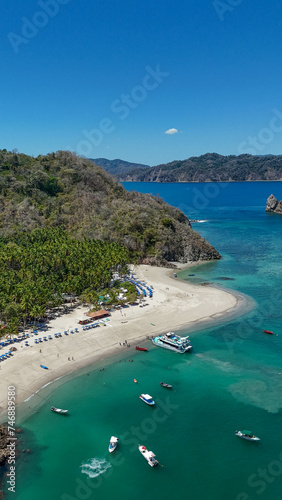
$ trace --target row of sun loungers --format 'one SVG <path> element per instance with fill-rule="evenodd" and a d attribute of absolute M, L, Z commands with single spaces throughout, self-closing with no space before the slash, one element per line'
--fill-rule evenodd
<path fill-rule="evenodd" d="M 99 323 L 92 323 L 94 324 L 89 324 L 82 327 L 83 330 L 89 330 L 100 326 Z"/>
<path fill-rule="evenodd" d="M 13 355 L 14 354 L 10 351 L 7 352 L 7 353 L 0 355 L 0 362 L 3 361 Z"/>
<path fill-rule="evenodd" d="M 35 339 L 34 342 L 36 344 L 42 343 L 53 339 L 52 335 L 48 334 L 50 335 L 41 337 Z M 66 330 L 64 333 L 65 335 L 77 333 L 79 332 L 78 328 L 74 328 L 76 329 L 70 331 L 70 332 Z M 57 338 L 62 337 L 62 333 L 59 332 L 54 334 L 54 338 Z M 25 345 L 29 345 L 27 340 L 25 343 Z"/>
<path fill-rule="evenodd" d="M 30 334 L 27 333 L 20 336 L 21 337 L 16 337 L 12 339 L 5 339 L 5 341 L 0 342 L 0 349 L 8 345 L 24 341 L 24 345 L 28 347 L 30 346 Z M 53 339 L 53 337 L 50 333 L 48 336 L 38 337 L 34 339 L 34 344 L 38 345 L 38 344 L 46 342 Z M 107 325 L 101 321 L 95 323 L 86 325 L 81 328 L 84 330 L 89 330 L 100 326 L 100 322 L 105 326 Z M 12 351 L 8 351 L 7 353 L 0 355 L 0 361 L 6 359 L 12 355 Z M 74 334 L 79 332 L 78 327 L 73 330 L 65 330 L 64 335 Z M 54 339 L 62 337 L 62 333 L 54 333 Z M 31 333 L 38 335 L 37 329 Z"/>
<path fill-rule="evenodd" d="M 140 281 L 136 279 L 126 278 L 129 281 L 133 284 L 135 285 L 137 293 L 138 296 L 142 294 L 143 294 L 144 297 L 147 297 L 148 294 L 151 299 L 153 296 L 153 290 L 143 282 Z"/>

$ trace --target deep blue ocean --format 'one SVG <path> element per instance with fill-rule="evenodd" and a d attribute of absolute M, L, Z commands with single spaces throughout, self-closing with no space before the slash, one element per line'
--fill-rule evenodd
<path fill-rule="evenodd" d="M 123 183 L 126 189 L 154 194 L 182 210 L 190 219 L 206 221 L 192 223 L 193 228 L 217 248 L 222 256 L 220 261 L 196 266 L 178 275 L 194 283 L 210 283 L 243 292 L 254 300 L 254 308 L 247 314 L 197 332 L 189 331 L 194 350 L 192 354 L 179 355 L 148 344 L 149 353 L 127 352 L 120 357 L 104 361 L 105 370 L 100 371 L 100 365 L 94 365 L 59 386 L 53 385 L 39 393 L 37 412 L 19 423 L 23 429 L 20 446 L 31 451 L 18 457 L 16 492 L 9 495 L 16 500 L 109 500 L 114 497 L 125 500 L 137 499 L 248 500 L 281 500 L 282 480 L 282 216 L 265 213 L 266 198 L 272 193 L 282 200 L 282 182 L 256 182 L 258 183 L 192 184 Z M 136 448 L 142 444 L 155 453 L 162 467 L 150 468 Z M 258 443 L 248 442 L 235 437 L 235 429 L 250 429 L 262 440 Z M 158 403 L 154 409 L 139 401 L 140 392 L 149 392 Z M 119 447 L 113 456 L 108 453 L 108 444 L 111 434 L 120 437 Z M 50 403 L 70 410 L 70 415 L 65 418 L 50 412 Z M 169 391 L 160 386 L 160 380 L 172 384 L 173 390 Z M 264 328 L 273 331 L 273 336 L 263 333 Z M 132 383 L 135 377 L 139 384 Z"/>

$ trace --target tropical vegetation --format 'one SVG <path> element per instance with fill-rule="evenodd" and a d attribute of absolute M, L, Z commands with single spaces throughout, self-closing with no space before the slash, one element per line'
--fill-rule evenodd
<path fill-rule="evenodd" d="M 140 193 L 126 191 L 113 176 L 91 162 L 72 153 L 60 151 L 35 158 L 22 154 L 0 150 L 0 236 L 10 237 L 20 230 L 29 232 L 36 228 L 61 227 L 78 239 L 84 238 L 95 239 L 122 244 L 128 249 L 131 261 L 166 265 L 170 261 L 207 260 L 220 257 L 217 251 L 193 230 L 188 219 L 180 210 L 169 205 L 160 198 Z"/>
<path fill-rule="evenodd" d="M 19 325 L 43 316 L 47 310 L 64 302 L 64 294 L 73 294 L 96 309 L 101 305 L 100 295 L 108 295 L 111 303 L 118 303 L 118 289 L 112 289 L 112 274 L 117 270 L 123 274 L 129 262 L 169 265 L 170 261 L 207 260 L 220 258 L 218 252 L 198 234 L 194 232 L 188 219 L 181 211 L 168 205 L 161 198 L 139 193 L 127 192 L 114 177 L 92 162 L 69 152 L 60 151 L 36 158 L 13 151 L 0 150 L 0 322 L 11 332 L 16 331 Z M 127 299 L 135 301 L 136 292 L 129 286 Z"/>
<path fill-rule="evenodd" d="M 45 316 L 46 310 L 63 303 L 65 294 L 76 296 L 80 296 L 82 301 L 94 304 L 98 303 L 98 291 L 109 287 L 112 279 L 112 273 L 117 271 L 122 274 L 126 272 L 129 259 L 129 252 L 125 247 L 116 243 L 86 239 L 78 240 L 69 235 L 66 231 L 60 228 L 34 229 L 31 233 L 19 233 L 9 239 L 3 237 L 0 246 L 0 321 L 8 327 L 9 332 L 17 331 L 17 327 L 28 320 L 41 318 Z"/>

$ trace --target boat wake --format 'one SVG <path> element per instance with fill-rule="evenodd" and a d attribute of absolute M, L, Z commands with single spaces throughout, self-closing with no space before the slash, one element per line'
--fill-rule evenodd
<path fill-rule="evenodd" d="M 88 460 L 89 461 L 81 465 L 81 472 L 88 475 L 88 477 L 93 478 L 94 478 L 106 472 L 111 466 L 111 464 L 104 459 L 102 457 L 101 459 L 97 458 L 93 458 Z"/>

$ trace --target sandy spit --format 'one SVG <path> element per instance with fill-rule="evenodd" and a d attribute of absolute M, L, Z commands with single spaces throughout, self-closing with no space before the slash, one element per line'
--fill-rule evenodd
<path fill-rule="evenodd" d="M 49 322 L 49 327 L 47 335 L 61 332 L 63 337 L 35 345 L 34 338 L 30 338 L 30 347 L 16 343 L 17 350 L 12 357 L 0 364 L 0 420 L 5 421 L 7 413 L 7 394 L 9 386 L 14 386 L 16 390 L 16 400 L 17 404 L 28 401 L 32 394 L 56 379 L 92 364 L 103 358 L 117 354 L 126 348 L 122 344 L 126 341 L 132 346 L 138 345 L 144 340 L 157 334 L 180 329 L 184 327 L 191 331 L 197 330 L 207 322 L 212 324 L 224 319 L 243 313 L 247 310 L 246 301 L 243 295 L 238 294 L 210 286 L 195 285 L 174 277 L 173 271 L 165 268 L 142 265 L 134 268 L 135 276 L 154 288 L 153 298 L 146 298 L 147 307 L 134 306 L 113 312 L 106 326 L 101 326 L 95 329 L 83 331 L 78 321 L 83 318 L 88 309 L 80 306 L 68 314 L 59 317 Z M 79 333 L 64 335 L 64 330 L 69 330 L 79 327 Z M 48 370 L 41 369 L 40 364 L 47 366 Z"/>

